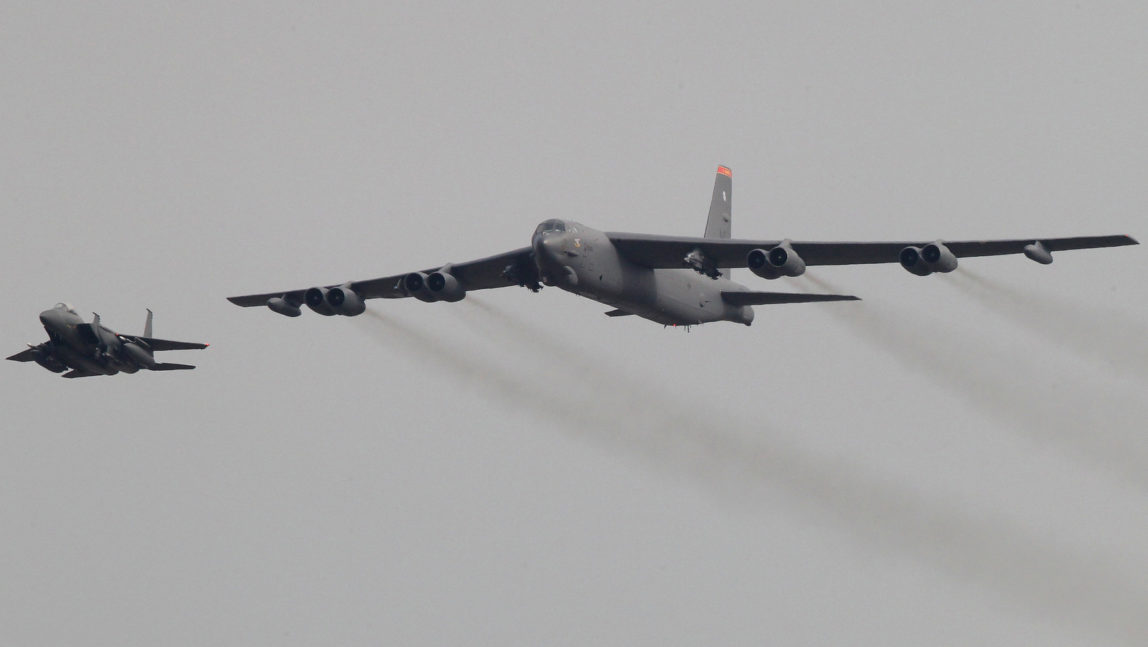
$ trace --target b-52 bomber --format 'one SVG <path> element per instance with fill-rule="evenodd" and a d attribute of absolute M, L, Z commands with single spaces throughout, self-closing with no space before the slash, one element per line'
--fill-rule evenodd
<path fill-rule="evenodd" d="M 144 332 L 142 336 L 122 335 L 100 324 L 100 315 L 95 314 L 92 323 L 85 323 L 72 307 L 64 302 L 42 313 L 38 316 L 49 336 L 49 341 L 33 346 L 6 359 L 21 362 L 33 361 L 55 373 L 64 373 L 64 378 L 73 378 L 122 373 L 135 373 L 141 369 L 156 371 L 184 370 L 195 369 L 192 365 L 156 362 L 154 355 L 155 351 L 200 349 L 207 348 L 208 344 L 157 339 L 152 337 L 152 312 L 148 310 Z"/>
<path fill-rule="evenodd" d="M 365 299 L 413 297 L 425 302 L 458 302 L 471 291 L 520 285 L 536 292 L 545 284 L 612 306 L 607 316 L 635 315 L 664 325 L 687 326 L 725 320 L 750 326 L 754 317 L 753 305 L 855 300 L 855 296 L 755 291 L 730 279 L 730 268 L 745 268 L 765 279 L 801 276 L 808 266 L 898 263 L 913 275 L 924 276 L 955 271 L 959 258 L 1019 254 L 1044 265 L 1052 262 L 1052 252 L 1138 244 L 1127 235 L 975 241 L 805 242 L 786 240 L 740 240 L 731 238 L 732 173 L 727 167 L 718 166 L 705 232 L 702 238 L 604 232 L 570 220 L 548 219 L 536 227 L 529 246 L 481 259 L 380 278 L 311 288 L 229 297 L 230 302 L 243 307 L 264 306 L 285 316 L 299 316 L 303 305 L 324 316 L 363 314 Z"/>

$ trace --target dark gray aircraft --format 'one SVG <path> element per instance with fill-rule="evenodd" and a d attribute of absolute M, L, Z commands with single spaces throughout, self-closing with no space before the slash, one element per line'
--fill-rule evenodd
<path fill-rule="evenodd" d="M 152 337 L 152 312 L 148 310 L 143 336 L 122 335 L 100 324 L 99 314 L 95 314 L 92 323 L 85 323 L 70 305 L 61 303 L 38 316 L 49 336 L 49 341 L 33 346 L 6 359 L 21 362 L 33 361 L 52 372 L 59 373 L 72 369 L 62 377 L 71 378 L 122 373 L 135 373 L 141 369 L 160 371 L 194 369 L 192 365 L 155 362 L 154 351 L 204 349 L 208 344 L 163 340 Z"/>
<path fill-rule="evenodd" d="M 730 268 L 745 268 L 765 279 L 800 276 L 808 266 L 889 263 L 899 262 L 907 271 L 919 276 L 953 271 L 962 257 L 1021 254 L 1041 264 L 1052 263 L 1052 252 L 1138 244 L 1128 236 L 1113 236 L 946 242 L 939 241 L 871 242 L 802 242 L 786 240 L 731 240 L 732 179 L 730 169 L 719 165 L 704 234 L 702 238 L 602 232 L 573 221 L 551 219 L 540 223 L 533 234 L 531 245 L 486 258 L 375 279 L 304 289 L 231 297 L 230 302 L 243 307 L 264 306 L 284 316 L 300 316 L 302 304 L 322 315 L 358 315 L 365 311 L 364 299 L 413 297 L 426 302 L 458 302 L 470 291 L 518 285 L 537 292 L 544 283 L 612 306 L 607 316 L 635 315 L 666 325 L 693 325 L 716 321 L 728 321 L 751 325 L 754 305 L 853 300 L 854 296 L 753 291 L 730 280 Z"/>

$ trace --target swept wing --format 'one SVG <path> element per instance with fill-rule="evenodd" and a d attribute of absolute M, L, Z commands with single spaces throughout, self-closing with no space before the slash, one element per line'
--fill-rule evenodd
<path fill-rule="evenodd" d="M 823 242 L 700 238 L 609 232 L 608 236 L 617 250 L 630 261 L 649 268 L 679 268 L 684 266 L 683 259 L 697 249 L 720 267 L 747 267 L 747 256 L 755 249 L 770 249 L 787 242 L 807 265 L 836 265 L 898 263 L 900 251 L 907 247 L 927 245 L 935 241 L 872 242 Z M 1037 242 L 1050 252 L 1081 249 L 1112 247 L 1139 244 L 1129 236 L 1111 235 L 1105 236 L 969 241 L 943 241 L 945 246 L 957 257 L 991 256 L 1024 253 L 1025 247 Z"/>
<path fill-rule="evenodd" d="M 521 285 L 520 279 L 506 269 L 528 267 L 532 250 L 528 246 L 519 249 L 472 261 L 449 265 L 450 273 L 466 291 L 479 290 Z M 377 298 L 402 298 L 408 296 L 402 285 L 406 273 L 379 278 L 350 282 L 349 286 L 364 299 Z M 230 297 L 229 301 L 242 307 L 265 306 L 271 298 L 281 298 L 295 305 L 302 305 L 307 288 Z M 425 275 L 442 269 L 438 267 L 419 271 Z M 328 289 L 348 285 L 341 283 L 324 287 Z"/>

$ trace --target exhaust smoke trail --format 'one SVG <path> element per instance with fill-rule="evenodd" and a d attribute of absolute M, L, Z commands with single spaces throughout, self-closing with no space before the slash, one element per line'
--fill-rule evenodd
<path fill-rule="evenodd" d="M 1131 643 L 1148 635 L 1148 627 L 1138 610 L 1148 601 L 1148 592 L 1123 577 L 1118 569 L 1096 568 L 1090 560 L 1049 547 L 1044 538 L 1031 537 L 998 520 L 968 515 L 954 506 L 920 497 L 907 488 L 896 488 L 848 464 L 820 458 L 787 443 L 756 420 L 751 427 L 762 435 L 754 440 L 731 431 L 746 427 L 722 412 L 696 406 L 607 370 L 574 352 L 543 329 L 509 316 L 482 301 L 473 301 L 474 308 L 507 343 L 529 345 L 544 360 L 572 370 L 577 381 L 594 385 L 590 393 L 571 401 L 581 416 L 565 422 L 551 414 L 545 419 L 578 436 L 624 448 L 661 472 L 688 477 L 724 499 L 751 505 L 763 492 L 784 489 L 894 554 L 909 553 L 959 577 L 1015 597 L 1041 613 L 1050 612 L 1092 630 L 1103 630 Z M 634 402 L 654 403 L 636 412 Z M 832 290 L 828 283 L 812 281 Z"/>
<path fill-rule="evenodd" d="M 949 278 L 950 283 L 1006 317 L 1053 342 L 1099 360 L 1111 367 L 1144 380 L 1148 380 L 1148 326 L 1124 314 L 1108 309 L 1086 309 L 1079 304 L 1067 302 L 1049 294 L 1019 289 L 971 270 L 961 268 Z"/>
<path fill-rule="evenodd" d="M 1082 453 L 1125 482 L 1135 484 L 1138 490 L 1148 490 L 1148 441 L 1140 431 L 1148 410 L 1142 402 L 1123 398 L 1117 393 L 1086 382 L 1061 381 L 1030 358 L 963 328 L 958 330 L 902 308 L 890 313 L 891 305 L 862 302 L 847 311 L 826 311 L 868 344 L 944 388 L 950 389 L 1003 423 L 1041 441 L 1053 440 Z M 826 289 L 834 289 L 831 283 L 810 277 L 808 281 Z"/>

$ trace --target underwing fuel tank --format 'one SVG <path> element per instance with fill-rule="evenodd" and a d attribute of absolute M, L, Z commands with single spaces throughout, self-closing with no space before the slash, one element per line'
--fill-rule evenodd
<path fill-rule="evenodd" d="M 273 297 L 267 301 L 267 307 L 278 314 L 291 317 L 297 317 L 301 315 L 301 311 L 299 307 L 292 304 L 282 297 Z"/>
<path fill-rule="evenodd" d="M 1053 258 L 1050 251 L 1039 241 L 1035 242 L 1025 246 L 1022 251 L 1026 257 L 1038 263 L 1047 265 L 1053 263 Z"/>

